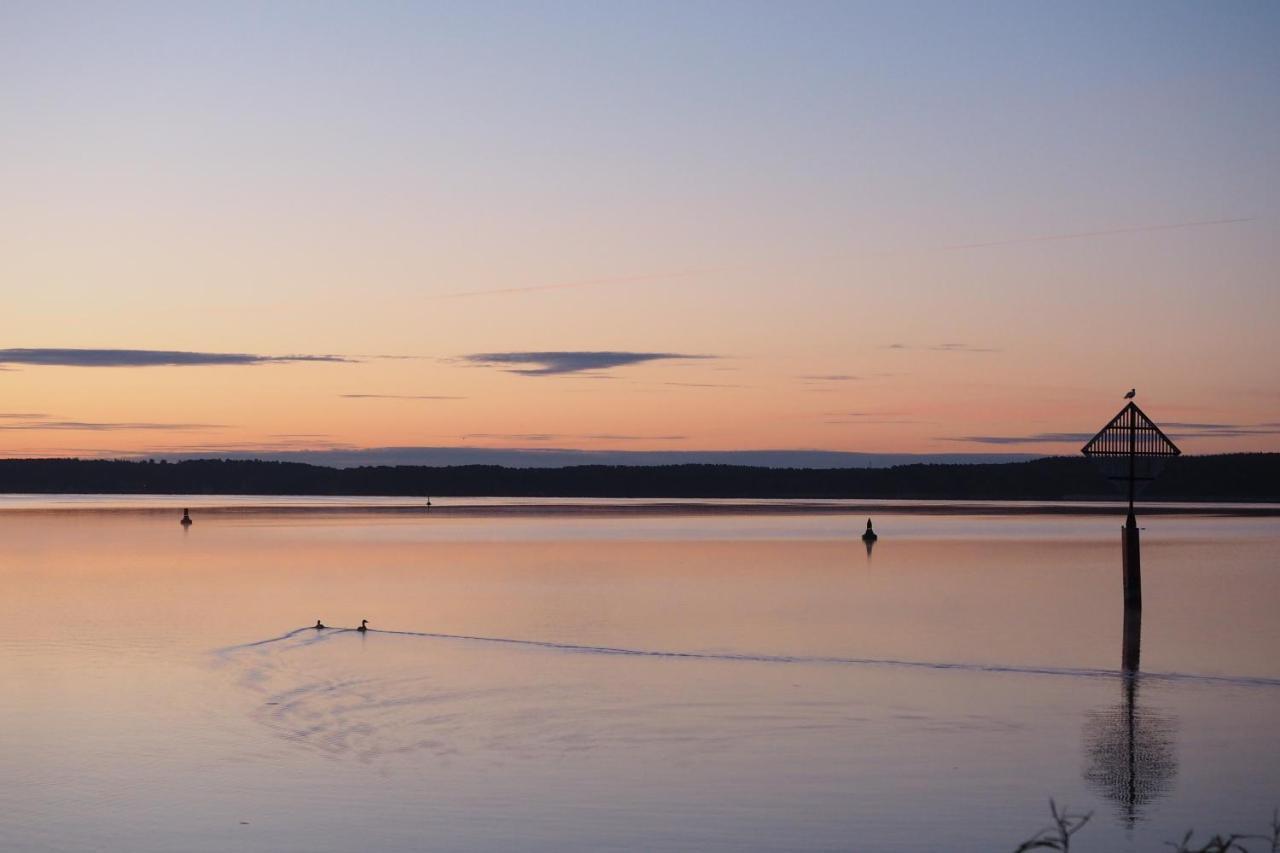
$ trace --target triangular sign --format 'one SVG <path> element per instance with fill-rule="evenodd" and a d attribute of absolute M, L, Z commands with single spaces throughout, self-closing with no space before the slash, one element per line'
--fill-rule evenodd
<path fill-rule="evenodd" d="M 1113 482 L 1127 484 L 1132 478 L 1136 494 L 1160 473 L 1168 459 L 1180 455 L 1181 451 L 1150 419 L 1136 404 L 1130 402 L 1100 431 L 1082 448 L 1082 453 L 1097 463 L 1106 477 Z"/>

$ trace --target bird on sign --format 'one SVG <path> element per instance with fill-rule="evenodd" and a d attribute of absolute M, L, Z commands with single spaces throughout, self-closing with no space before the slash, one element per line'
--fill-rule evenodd
<path fill-rule="evenodd" d="M 1136 395 L 1136 389 L 1131 389 L 1124 395 L 1124 399 L 1128 400 L 1129 399 L 1133 399 Z"/>

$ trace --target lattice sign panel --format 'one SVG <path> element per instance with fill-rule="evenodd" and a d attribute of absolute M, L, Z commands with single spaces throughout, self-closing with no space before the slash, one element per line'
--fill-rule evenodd
<path fill-rule="evenodd" d="M 1180 455 L 1181 451 L 1146 415 L 1137 405 L 1131 402 L 1109 423 L 1083 447 L 1082 452 L 1100 466 L 1105 478 L 1128 490 L 1132 483 L 1132 494 L 1137 494 L 1161 472 L 1169 459 Z"/>

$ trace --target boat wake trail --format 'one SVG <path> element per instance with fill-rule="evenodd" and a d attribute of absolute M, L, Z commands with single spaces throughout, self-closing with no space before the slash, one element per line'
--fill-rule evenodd
<path fill-rule="evenodd" d="M 582 654 L 665 659 L 777 664 L 829 665 L 920 669 L 924 670 L 1102 679 L 1124 678 L 1130 675 L 1120 670 L 966 662 L 926 661 L 886 658 L 790 655 L 641 649 L 558 642 L 531 639 L 369 628 L 367 634 L 477 643 L 499 644 Z M 1165 681 L 1271 688 L 1280 688 L 1280 678 L 1151 671 L 1141 671 L 1140 675 L 1144 682 Z M 315 636 L 301 644 L 309 646 L 345 635 L 358 634 L 355 628 L 332 628 L 321 630 L 308 627 L 293 630 L 279 636 L 216 650 L 222 655 L 283 642 L 312 631 Z"/>

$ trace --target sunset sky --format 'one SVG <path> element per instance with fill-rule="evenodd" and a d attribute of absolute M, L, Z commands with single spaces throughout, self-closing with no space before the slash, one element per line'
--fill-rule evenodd
<path fill-rule="evenodd" d="M 812 449 L 877 453 L 1072 453 L 1120 408 L 1125 390 L 1190 453 L 1280 449 L 1280 5 L 1273 3 L 993 3 L 72 3 L 0 1 L 0 456 L 166 454 L 425 447 L 711 450 Z"/>

